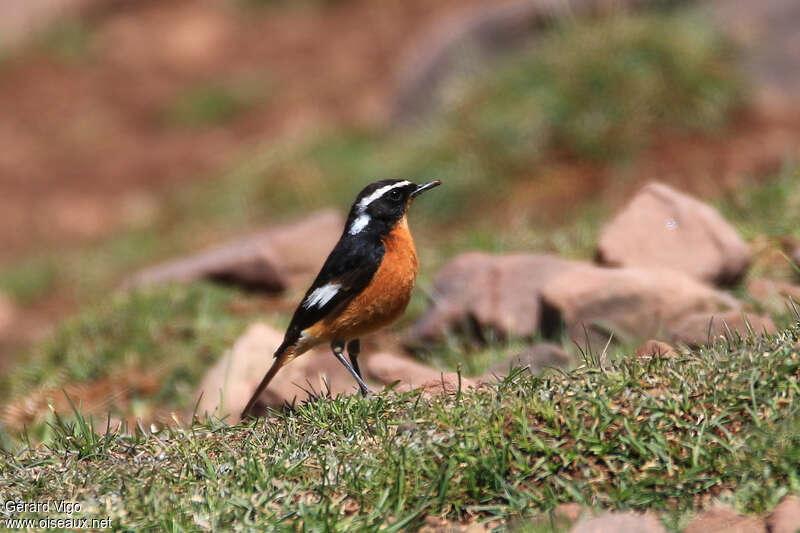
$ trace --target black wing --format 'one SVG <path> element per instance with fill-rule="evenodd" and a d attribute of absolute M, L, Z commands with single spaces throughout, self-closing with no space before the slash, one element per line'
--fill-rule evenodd
<path fill-rule="evenodd" d="M 289 346 L 295 343 L 303 330 L 323 319 L 332 312 L 345 306 L 370 283 L 384 256 L 385 248 L 382 242 L 365 242 L 361 239 L 354 239 L 346 235 L 335 246 L 322 268 L 295 311 L 282 344 L 276 352 L 276 358 Z M 338 286 L 328 290 L 324 297 L 316 298 L 311 297 L 317 290 L 333 284 Z"/>

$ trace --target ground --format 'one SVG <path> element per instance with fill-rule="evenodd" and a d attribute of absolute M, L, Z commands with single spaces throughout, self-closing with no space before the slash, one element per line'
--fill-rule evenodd
<path fill-rule="evenodd" d="M 800 238 L 800 175 L 794 165 L 800 133 L 800 115 L 766 113 L 753 103 L 727 40 L 691 10 L 619 17 L 592 23 L 576 21 L 501 61 L 485 76 L 472 82 L 422 126 L 390 131 L 381 124 L 392 91 L 393 59 L 427 22 L 468 2 L 306 2 L 262 5 L 142 1 L 54 27 L 28 48 L 2 59 L 0 142 L 0 203 L 9 223 L 0 228 L 0 288 L 12 301 L 16 317 L 2 342 L 2 419 L 1 496 L 73 498 L 125 525 L 168 529 L 257 525 L 280 530 L 299 518 L 310 527 L 402 530 L 436 520 L 520 523 L 567 500 L 605 508 L 657 509 L 669 529 L 679 531 L 690 515 L 715 498 L 758 516 L 770 510 L 784 493 L 796 492 L 797 316 L 785 310 L 774 314 L 783 331 L 773 338 L 727 339 L 669 360 L 639 361 L 627 345 L 616 348 L 611 366 L 601 368 L 591 352 L 574 372 L 534 377 L 520 375 L 471 391 L 429 399 L 385 392 L 372 399 L 320 399 L 251 424 L 229 426 L 217 420 L 191 421 L 195 385 L 248 324 L 258 319 L 282 328 L 304 287 L 270 297 L 206 283 L 131 291 L 115 290 L 131 271 L 324 206 L 345 210 L 357 191 L 378 172 L 418 179 L 440 177 L 446 185 L 415 207 L 411 222 L 422 260 L 420 281 L 405 320 L 379 340 L 392 342 L 428 303 L 424 293 L 439 265 L 463 250 L 555 252 L 571 258 L 590 259 L 603 221 L 644 181 L 662 180 L 714 203 L 758 251 L 749 275 L 794 280 L 796 274 L 780 254 L 781 239 Z M 479 372 L 521 346 L 517 339 L 474 349 L 457 344 L 433 347 L 421 356 L 443 368 Z M 759 311 L 743 281 L 731 291 Z"/>

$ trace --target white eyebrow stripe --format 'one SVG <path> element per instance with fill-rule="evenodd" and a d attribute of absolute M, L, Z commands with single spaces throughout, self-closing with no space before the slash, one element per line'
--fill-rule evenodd
<path fill-rule="evenodd" d="M 371 194 L 360 201 L 358 205 L 359 209 L 363 211 L 370 203 L 379 198 L 388 191 L 395 188 L 411 185 L 411 182 L 405 180 L 393 184 L 387 185 L 376 190 Z"/>
<path fill-rule="evenodd" d="M 365 214 L 361 214 L 354 220 L 349 229 L 349 234 L 354 235 L 362 231 L 369 223 L 371 219 L 370 215 Z"/>
<path fill-rule="evenodd" d="M 307 309 L 308 309 L 314 306 L 321 308 L 331 300 L 338 292 L 341 285 L 338 283 L 329 283 L 312 291 L 302 305 Z"/>

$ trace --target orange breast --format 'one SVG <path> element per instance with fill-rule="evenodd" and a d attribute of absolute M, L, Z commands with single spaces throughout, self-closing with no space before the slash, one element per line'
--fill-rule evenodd
<path fill-rule="evenodd" d="M 409 301 L 418 270 L 418 260 L 414 243 L 407 224 L 407 219 L 403 217 L 389 235 L 382 239 L 386 250 L 382 262 L 367 288 L 354 298 L 340 314 L 320 321 L 309 329 L 309 333 L 320 340 L 350 340 L 374 331 L 393 322 L 403 313 Z"/>

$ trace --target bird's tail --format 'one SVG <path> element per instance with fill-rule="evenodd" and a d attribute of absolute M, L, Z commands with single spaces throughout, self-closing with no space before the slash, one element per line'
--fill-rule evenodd
<path fill-rule="evenodd" d="M 275 352 L 275 360 L 270 368 L 258 386 L 239 417 L 243 420 L 252 414 L 251 411 L 258 399 L 282 366 L 294 355 L 295 349 L 293 345 L 286 345 L 285 343 Z"/>

